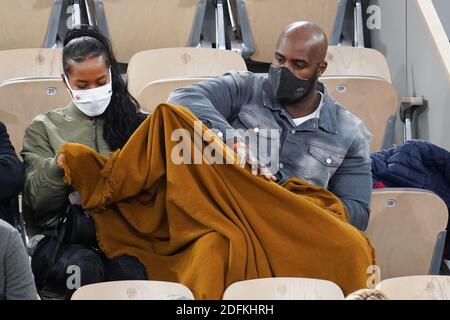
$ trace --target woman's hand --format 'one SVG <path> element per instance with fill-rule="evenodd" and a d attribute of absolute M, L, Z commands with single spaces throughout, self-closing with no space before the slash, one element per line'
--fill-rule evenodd
<path fill-rule="evenodd" d="M 63 162 L 64 157 L 64 153 L 58 152 L 58 154 L 56 156 L 56 162 L 59 168 L 63 169 L 62 160 Z"/>

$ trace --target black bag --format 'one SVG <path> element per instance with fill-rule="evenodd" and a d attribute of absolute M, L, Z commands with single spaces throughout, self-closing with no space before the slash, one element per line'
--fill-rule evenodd
<path fill-rule="evenodd" d="M 62 242 L 65 244 L 74 244 L 97 247 L 96 231 L 95 225 L 91 217 L 88 212 L 83 209 L 80 205 L 69 204 L 61 220 L 60 227 L 58 233 L 64 233 Z"/>
<path fill-rule="evenodd" d="M 96 237 L 96 232 L 95 225 L 91 217 L 81 206 L 77 205 L 69 204 L 61 215 L 58 231 L 56 236 L 47 236 L 40 241 L 37 246 L 32 259 L 32 269 L 35 277 L 36 287 L 42 296 L 41 290 L 49 290 L 53 294 L 60 294 L 65 298 L 69 297 L 72 292 L 66 288 L 67 269 L 71 264 L 71 260 L 77 260 L 77 253 L 83 248 L 99 252 Z M 92 260 L 92 264 L 100 264 L 101 262 Z"/>
<path fill-rule="evenodd" d="M 35 280 L 37 290 L 43 299 L 70 299 L 75 289 L 69 289 L 67 285 L 67 280 L 69 276 L 69 267 L 73 265 L 78 266 L 80 262 L 86 265 L 88 264 L 92 266 L 89 270 L 99 270 L 100 274 L 85 274 L 81 275 L 84 282 L 97 282 L 89 280 L 92 276 L 96 279 L 103 279 L 103 265 L 100 251 L 96 248 L 79 245 L 71 245 L 63 244 L 54 237 L 47 236 L 39 242 L 35 253 L 32 258 L 31 265 Z M 91 254 L 85 254 L 91 252 Z"/>

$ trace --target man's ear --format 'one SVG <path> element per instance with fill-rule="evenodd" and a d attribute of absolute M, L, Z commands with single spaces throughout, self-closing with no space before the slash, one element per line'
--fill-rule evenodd
<path fill-rule="evenodd" d="M 328 64 L 327 61 L 324 61 L 319 64 L 319 65 L 317 77 L 321 77 L 323 73 L 324 73 L 327 68 Z"/>

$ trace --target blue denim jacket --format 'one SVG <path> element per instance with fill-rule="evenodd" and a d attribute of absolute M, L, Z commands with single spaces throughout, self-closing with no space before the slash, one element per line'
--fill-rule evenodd
<path fill-rule="evenodd" d="M 358 229 L 363 230 L 367 227 L 372 186 L 370 153 L 369 149 L 372 136 L 361 120 L 342 107 L 329 96 L 325 86 L 319 81 L 316 89 L 323 94 L 323 105 L 320 112 L 319 118 L 311 119 L 296 127 L 291 117 L 274 97 L 266 75 L 247 72 L 232 72 L 208 81 L 174 91 L 169 98 L 169 102 L 189 108 L 203 123 L 225 140 L 229 139 L 233 136 L 242 136 L 238 129 L 244 129 L 256 136 L 264 136 L 270 145 L 275 138 L 279 160 L 274 171 L 271 163 L 272 172 L 277 176 L 279 184 L 294 176 L 313 184 L 328 189 L 340 198 L 346 206 L 350 221 Z M 273 149 L 268 146 L 267 158 L 272 158 Z M 276 129 L 278 135 L 269 135 L 270 129 Z"/>

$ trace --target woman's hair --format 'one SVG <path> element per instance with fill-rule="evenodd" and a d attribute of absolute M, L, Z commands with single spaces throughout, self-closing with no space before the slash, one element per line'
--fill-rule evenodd
<path fill-rule="evenodd" d="M 100 117 L 105 120 L 103 136 L 112 151 L 116 150 L 123 147 L 133 133 L 146 117 L 140 110 L 139 104 L 129 93 L 127 87 L 127 83 L 124 76 L 121 71 L 112 51 L 110 41 L 99 32 L 96 28 L 89 26 L 82 26 L 68 32 L 64 41 L 63 55 L 62 60 L 64 73 L 69 77 L 71 61 L 79 63 L 91 58 L 103 56 L 107 67 L 111 69 L 113 94 L 107 109 Z"/>

